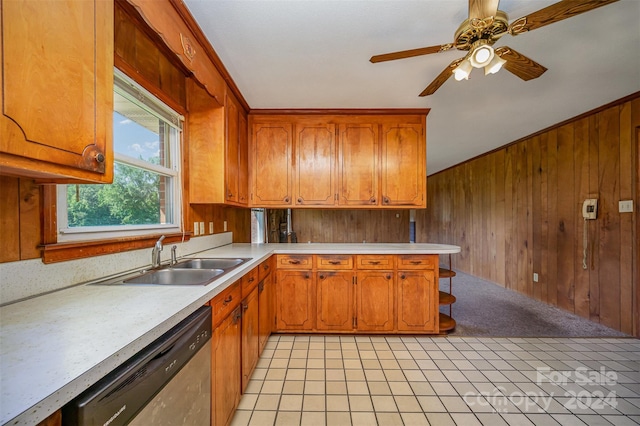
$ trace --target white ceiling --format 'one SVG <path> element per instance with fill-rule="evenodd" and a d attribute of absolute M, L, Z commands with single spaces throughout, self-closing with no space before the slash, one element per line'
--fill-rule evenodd
<path fill-rule="evenodd" d="M 464 52 L 453 51 L 375 64 L 368 62 L 371 55 L 453 42 L 455 31 L 468 14 L 466 0 L 185 0 L 186 4 L 223 62 L 251 108 L 431 108 L 427 121 L 427 172 L 431 174 L 565 120 L 640 90 L 640 0 L 623 0 L 515 37 L 505 35 L 494 47 L 507 45 L 548 68 L 540 78 L 525 82 L 504 69 L 494 75 L 484 76 L 481 70 L 473 70 L 469 81 L 456 82 L 452 77 L 433 95 L 421 98 L 417 95 L 454 59 L 464 56 Z M 507 13 L 510 21 L 552 4 L 556 0 L 501 0 L 499 8 Z"/>

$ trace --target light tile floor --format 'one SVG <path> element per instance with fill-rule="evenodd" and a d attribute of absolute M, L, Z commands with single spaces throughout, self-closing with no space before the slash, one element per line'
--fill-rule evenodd
<path fill-rule="evenodd" d="M 611 338 L 525 338 L 361 336 L 305 336 L 275 335 L 270 338 L 232 421 L 232 426 L 251 425 L 522 425 L 640 425 L 640 340 Z"/>

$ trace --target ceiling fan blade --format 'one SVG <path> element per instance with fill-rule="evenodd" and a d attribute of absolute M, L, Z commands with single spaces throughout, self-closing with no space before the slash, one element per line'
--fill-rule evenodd
<path fill-rule="evenodd" d="M 498 8 L 499 0 L 469 0 L 469 18 L 470 20 L 475 18 L 479 19 L 483 19 L 488 17 L 495 16 Z"/>
<path fill-rule="evenodd" d="M 464 58 L 464 57 L 455 60 L 444 69 L 425 89 L 419 96 L 422 97 L 427 96 L 432 94 L 453 75 L 453 71 L 459 64 Z"/>
<path fill-rule="evenodd" d="M 396 52 L 372 56 L 369 61 L 373 63 L 395 60 L 424 55 L 441 52 L 448 50 L 452 48 L 452 44 L 447 44 L 445 45 L 439 45 Z"/>
<path fill-rule="evenodd" d="M 574 0 L 564 0 L 520 18 L 512 22 L 509 26 L 508 32 L 514 35 L 533 30 L 589 11 L 618 1 L 619 0 L 584 0 L 580 1 Z"/>
<path fill-rule="evenodd" d="M 508 47 L 504 46 L 496 49 L 495 52 L 503 59 L 507 61 L 504 65 L 504 68 L 520 78 L 526 81 L 540 77 L 547 69 L 547 68 L 514 50 Z"/>

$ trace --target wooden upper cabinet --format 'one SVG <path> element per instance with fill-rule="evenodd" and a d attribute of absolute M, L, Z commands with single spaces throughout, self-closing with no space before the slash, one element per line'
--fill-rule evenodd
<path fill-rule="evenodd" d="M 247 205 L 249 202 L 249 157 L 248 134 L 248 129 L 247 118 L 242 112 L 239 116 L 238 129 L 239 160 L 238 167 L 238 202 L 242 205 Z"/>
<path fill-rule="evenodd" d="M 292 206 L 292 201 L 292 149 L 293 127 L 290 122 L 277 122 L 267 123 L 255 122 L 251 124 L 252 139 L 252 206 Z"/>
<path fill-rule="evenodd" d="M 113 1 L 102 0 L 70 1 L 2 1 L 0 15 L 2 62 L 0 77 L 2 92 L 0 99 L 0 173 L 33 177 L 48 182 L 111 182 L 113 177 L 113 144 L 112 140 L 114 12 Z"/>
<path fill-rule="evenodd" d="M 247 192 L 248 152 L 245 112 L 232 96 L 227 96 L 225 106 L 221 105 L 193 79 L 187 79 L 187 118 L 188 126 L 187 143 L 189 151 L 189 202 L 195 204 L 225 204 L 246 206 L 248 202 Z"/>
<path fill-rule="evenodd" d="M 239 198 L 239 149 L 239 135 L 238 131 L 239 123 L 239 114 L 237 106 L 230 96 L 227 96 L 225 108 L 226 122 L 226 169 L 225 173 L 226 185 L 226 201 L 238 203 Z"/>
<path fill-rule="evenodd" d="M 336 191 L 335 187 L 336 177 L 336 128 L 335 124 L 311 123 L 300 122 L 295 125 L 295 153 L 294 176 L 296 196 L 295 201 L 295 206 L 334 206 Z"/>
<path fill-rule="evenodd" d="M 424 136 L 424 127 L 419 124 L 382 124 L 381 177 L 381 205 L 386 206 L 392 206 L 396 207 L 405 206 L 426 207 L 426 198 L 425 194 L 426 176 L 425 158 L 426 154 L 426 142 Z"/>
<path fill-rule="evenodd" d="M 341 124 L 339 129 L 338 152 L 338 167 L 339 183 L 338 204 L 342 206 L 378 206 L 378 181 L 379 161 L 378 124 Z"/>
<path fill-rule="evenodd" d="M 393 115 L 377 111 L 367 111 L 360 115 L 351 111 L 329 114 L 256 112 L 251 115 L 251 128 L 250 151 L 252 155 L 251 206 L 279 208 L 299 207 L 320 208 L 413 208 L 426 206 L 426 144 L 425 140 L 426 110 L 414 110 Z"/>
<path fill-rule="evenodd" d="M 248 201 L 248 157 L 247 126 L 244 112 L 234 97 L 227 95 L 225 106 L 226 124 L 225 122 L 226 135 L 225 172 L 226 191 L 225 198 L 228 203 L 233 204 L 247 205 Z"/>
<path fill-rule="evenodd" d="M 187 82 L 187 121 L 188 127 L 187 142 L 189 153 L 189 203 L 225 203 L 225 131 L 225 108 L 212 97 L 197 83 L 190 77 Z"/>

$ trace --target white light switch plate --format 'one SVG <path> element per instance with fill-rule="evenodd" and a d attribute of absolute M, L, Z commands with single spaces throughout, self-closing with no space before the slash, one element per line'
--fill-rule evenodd
<path fill-rule="evenodd" d="M 619 201 L 619 211 L 620 213 L 629 212 L 633 212 L 633 200 L 622 200 L 624 201 Z"/>
<path fill-rule="evenodd" d="M 201 222 L 200 223 L 200 234 L 204 235 L 205 233 L 206 235 L 205 226 L 205 222 L 203 221 Z"/>
<path fill-rule="evenodd" d="M 198 222 L 194 222 L 193 229 L 193 234 L 194 236 L 198 236 L 199 234 L 199 224 Z"/>

